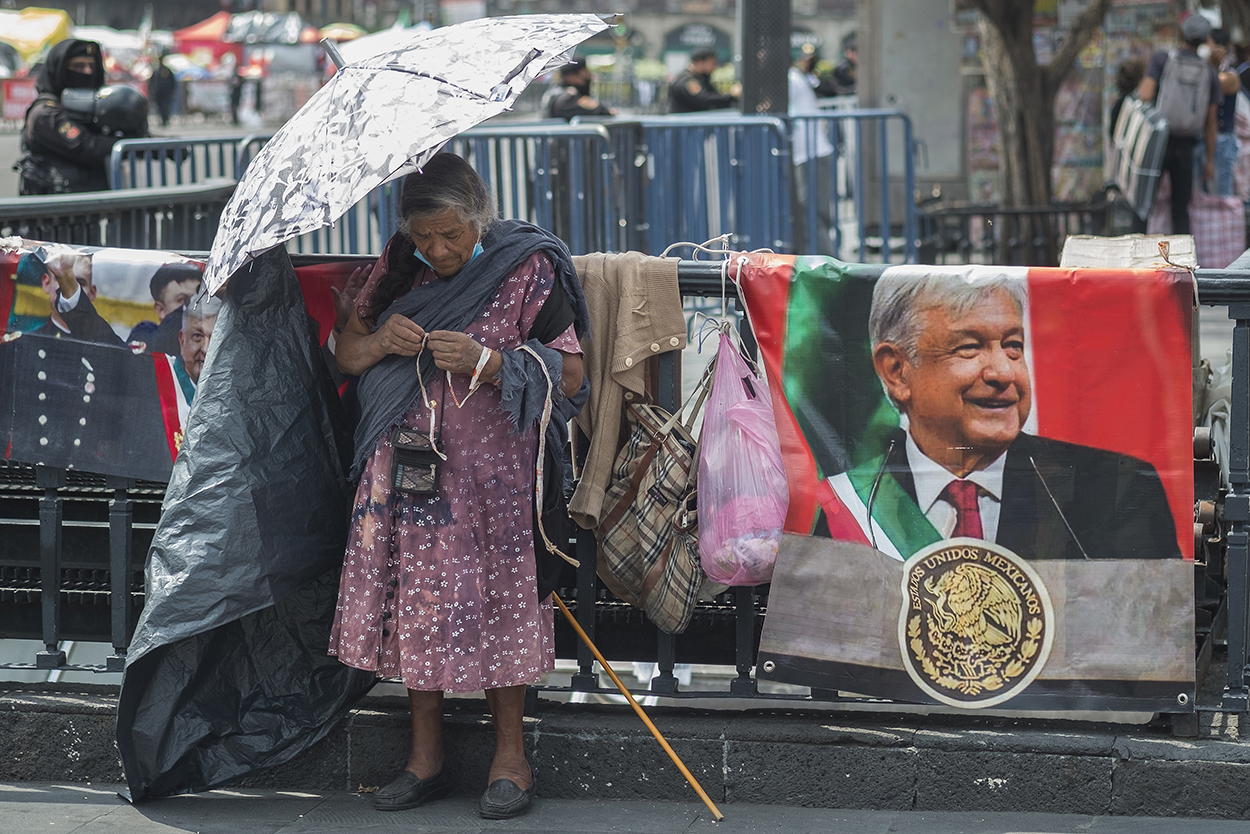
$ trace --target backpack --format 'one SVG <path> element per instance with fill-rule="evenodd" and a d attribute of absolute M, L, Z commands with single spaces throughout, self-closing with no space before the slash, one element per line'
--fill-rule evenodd
<path fill-rule="evenodd" d="M 1205 126 L 1210 98 L 1210 70 L 1207 62 L 1195 54 L 1186 51 L 1170 50 L 1161 74 L 1156 102 L 1157 111 L 1167 122 L 1169 135 L 1187 137 L 1201 135 Z"/>

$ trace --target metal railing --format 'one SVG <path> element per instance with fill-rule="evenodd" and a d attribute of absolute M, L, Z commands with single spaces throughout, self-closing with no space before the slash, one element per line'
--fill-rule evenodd
<path fill-rule="evenodd" d="M 923 263 L 980 263 L 1004 265 L 1058 266 L 1063 242 L 1070 235 L 1112 235 L 1114 202 L 1106 193 L 1087 203 L 1056 203 L 1048 206 L 1009 208 L 997 205 L 973 204 L 936 204 L 920 209 L 919 261 Z"/>
<path fill-rule="evenodd" d="M 915 191 L 914 142 L 910 118 L 897 110 L 867 109 L 863 110 L 833 110 L 820 116 L 794 116 L 790 118 L 791 156 L 795 162 L 791 192 L 793 237 L 788 250 L 808 254 L 820 254 L 863 263 L 875 259 L 891 264 L 897 249 L 901 261 L 917 261 L 917 212 L 913 195 Z"/>
<path fill-rule="evenodd" d="M 184 251 L 210 249 L 221 213 L 235 188 L 235 180 L 208 180 L 191 185 L 131 189 L 118 191 L 42 196 L 26 196 L 0 201 L 0 236 L 14 235 L 35 240 L 53 241 L 77 245 Z"/>
<path fill-rule="evenodd" d="M 679 116 L 583 120 L 478 126 L 453 139 L 447 147 L 469 158 L 497 194 L 501 217 L 527 220 L 555 232 L 577 254 L 598 251 L 639 251 L 657 255 L 675 241 L 701 242 L 731 232 L 733 248 L 795 251 L 866 261 L 916 260 L 917 214 L 912 197 L 915 179 L 911 122 L 895 110 L 840 110 L 789 119 L 722 112 Z M 114 189 L 196 183 L 212 177 L 240 178 L 271 133 L 196 140 L 124 140 L 115 146 L 111 160 Z M 377 187 L 330 228 L 306 234 L 287 245 L 292 253 L 353 254 L 377 252 L 397 224 L 399 181 Z M 796 144 L 814 145 L 827 141 L 830 153 L 794 169 L 791 165 Z"/>
<path fill-rule="evenodd" d="M 635 155 L 642 164 L 635 169 L 643 176 L 633 179 L 643 191 L 641 203 L 645 213 L 646 235 L 641 251 L 658 255 L 670 244 L 679 241 L 702 242 L 730 232 L 736 236 L 734 247 L 744 249 L 786 249 L 790 235 L 788 128 L 784 120 L 771 117 L 712 114 L 644 118 L 633 122 L 620 120 L 604 123 L 611 132 L 625 131 L 635 138 Z"/>
<path fill-rule="evenodd" d="M 10 638 L 39 638 L 45 647 L 30 663 L 4 667 L 104 671 L 120 668 L 142 598 L 141 574 L 163 491 L 161 485 L 0 462 L 0 632 Z M 659 632 L 640 611 L 616 599 L 596 577 L 596 542 L 593 532 L 579 531 L 574 544 L 581 568 L 566 568 L 560 591 L 586 631 L 610 660 L 656 662 L 659 670 L 648 691 L 674 697 L 720 698 L 783 697 L 828 701 L 853 700 L 823 689 L 795 695 L 760 694 L 753 674 L 760 633 L 768 602 L 768 586 L 735 588 L 699 605 L 688 630 L 678 637 Z M 1197 542 L 1196 576 L 1198 589 L 1215 582 L 1217 590 L 1198 593 L 1200 649 L 1195 661 L 1199 669 L 1226 633 L 1229 662 L 1220 711 L 1250 711 L 1247 666 L 1250 656 L 1250 257 L 1245 257 L 1225 270 L 1198 270 L 1197 284 L 1202 304 L 1227 307 L 1235 323 L 1229 490 L 1225 496 L 1207 477 L 1195 477 L 1197 497 L 1217 498 Z M 547 688 L 602 693 L 590 653 L 558 619 L 556 635 L 557 657 L 575 659 L 578 666 L 569 686 Z M 726 690 L 680 690 L 674 668 L 677 662 L 731 666 L 738 671 Z M 679 267 L 681 291 L 685 297 L 713 297 L 722 294 L 719 263 L 683 260 Z M 103 668 L 67 665 L 59 640 L 109 640 L 115 652 Z M 670 408 L 681 401 L 681 375 L 677 353 L 661 354 L 657 374 L 659 404 Z M 744 340 L 754 344 L 744 322 Z"/>
<path fill-rule="evenodd" d="M 502 217 L 525 220 L 554 232 L 575 254 L 613 250 L 618 246 L 619 214 L 614 196 L 623 184 L 618 179 L 608 130 L 599 124 L 572 125 L 545 123 L 534 125 L 482 126 L 467 131 L 449 142 L 448 149 L 467 158 L 495 193 Z"/>
<path fill-rule="evenodd" d="M 240 135 L 187 139 L 126 139 L 115 143 L 110 158 L 110 183 L 113 190 L 198 184 L 213 179 L 239 179 L 255 151 L 271 134 Z"/>

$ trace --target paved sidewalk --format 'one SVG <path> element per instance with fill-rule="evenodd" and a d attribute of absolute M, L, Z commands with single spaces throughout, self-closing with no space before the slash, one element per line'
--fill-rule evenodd
<path fill-rule="evenodd" d="M 117 796 L 118 785 L 62 785 L 43 783 L 0 783 L 0 829 L 9 834 L 40 832 L 73 832 L 77 834 L 165 834 L 183 831 L 204 834 L 321 834 L 366 832 L 370 834 L 501 831 L 528 834 L 536 832 L 636 832 L 642 834 L 781 832 L 788 834 L 1016 834 L 1024 832 L 1066 834 L 1245 834 L 1247 822 L 1027 813 L 986 813 L 855 811 L 728 803 L 720 808 L 727 818 L 720 825 L 711 821 L 709 812 L 699 803 L 538 799 L 528 815 L 511 821 L 483 821 L 476 816 L 476 797 L 460 795 L 411 811 L 387 813 L 373 811 L 369 795 L 330 792 L 319 794 L 263 790 L 225 791 L 149 801 L 133 807 Z"/>

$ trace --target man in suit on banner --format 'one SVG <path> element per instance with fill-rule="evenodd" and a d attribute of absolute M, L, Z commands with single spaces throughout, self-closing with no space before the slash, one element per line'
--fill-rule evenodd
<path fill-rule="evenodd" d="M 1026 434 L 1024 430 L 1033 402 L 1026 348 L 1026 282 L 1008 277 L 970 283 L 961 276 L 935 273 L 918 280 L 913 276 L 883 276 L 875 286 L 869 323 L 873 365 L 886 393 L 900 414 L 901 427 L 889 435 L 885 454 L 828 481 L 840 497 L 858 497 L 865 516 L 870 516 L 873 545 L 888 550 L 900 541 L 925 542 L 963 536 L 996 542 L 1026 559 L 1180 558 L 1172 512 L 1158 474 L 1151 464 L 1127 455 Z M 916 548 L 898 546 L 894 551 L 905 559 Z M 827 520 L 820 519 L 816 533 L 827 530 Z"/>

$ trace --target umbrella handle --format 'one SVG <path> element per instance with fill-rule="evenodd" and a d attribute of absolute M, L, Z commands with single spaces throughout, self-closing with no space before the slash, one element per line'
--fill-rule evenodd
<path fill-rule="evenodd" d="M 684 764 L 624 685 L 606 660 L 557 594 L 553 592 L 552 598 L 568 620 L 578 635 L 589 648 L 597 661 L 601 664 L 636 713 L 648 728 L 652 734 L 713 815 L 716 822 L 722 821 L 724 817 L 695 777 Z"/>
<path fill-rule="evenodd" d="M 337 48 L 333 41 L 328 38 L 324 38 L 320 41 L 320 45 L 331 59 L 337 70 L 343 69 L 346 63 Z"/>

